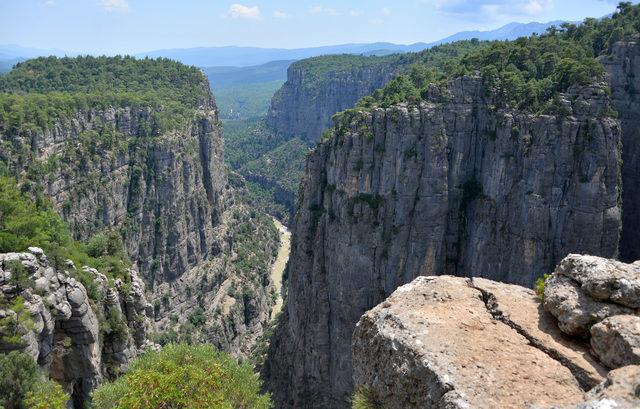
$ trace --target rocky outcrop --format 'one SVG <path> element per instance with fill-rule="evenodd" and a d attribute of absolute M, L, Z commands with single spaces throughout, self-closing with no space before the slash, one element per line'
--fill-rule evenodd
<path fill-rule="evenodd" d="M 571 252 L 581 252 L 610 257 L 616 257 L 621 221 L 619 202 L 619 123 L 606 115 L 610 107 L 604 85 L 575 89 L 560 98 L 558 114 L 534 116 L 502 108 L 478 77 L 463 77 L 452 82 L 447 99 L 440 99 L 435 88 L 431 99 L 418 107 L 399 106 L 345 114 L 331 136 L 309 156 L 294 228 L 286 312 L 273 340 L 269 365 L 265 369 L 265 376 L 276 401 L 287 407 L 346 407 L 345 399 L 351 392 L 351 336 L 356 322 L 366 310 L 381 302 L 398 287 L 422 275 L 450 274 L 482 277 L 529 286 Z"/>
<path fill-rule="evenodd" d="M 640 44 L 637 39 L 633 41 L 615 43 L 607 54 L 599 59 L 608 73 L 608 78 L 611 85 L 612 103 L 619 114 L 622 127 L 622 183 L 624 187 L 622 191 L 623 225 L 620 247 L 620 257 L 622 261 L 632 262 L 640 259 L 640 194 L 640 142 L 640 88 Z"/>
<path fill-rule="evenodd" d="M 591 345 L 594 352 L 603 363 L 610 368 L 618 368 L 629 365 L 636 365 L 640 364 L 640 317 L 628 315 L 618 315 L 604 319 L 590 329 L 591 338 Z"/>
<path fill-rule="evenodd" d="M 39 367 L 62 385 L 70 393 L 77 408 L 81 408 L 90 396 L 90 392 L 106 378 L 112 378 L 126 369 L 130 361 L 146 348 L 154 346 L 147 340 L 146 335 L 151 326 L 150 316 L 151 309 L 144 296 L 144 285 L 134 272 L 130 271 L 126 284 L 122 279 L 115 280 L 115 287 L 110 286 L 106 277 L 91 269 L 85 269 L 85 279 L 93 279 L 99 296 L 95 301 L 90 298 L 85 287 L 77 278 L 79 273 L 70 261 L 64 269 L 51 266 L 44 253 L 39 248 L 29 248 L 30 252 L 0 254 L 0 316 L 3 320 L 0 337 L 0 353 L 18 349 L 23 350 L 33 356 Z M 22 268 L 28 275 L 28 280 L 15 281 Z"/>
<path fill-rule="evenodd" d="M 589 336 L 589 328 L 608 317 L 616 315 L 634 314 L 640 306 L 640 263 L 628 264 L 592 256 L 584 256 L 572 254 L 567 257 L 560 263 L 551 277 L 546 280 L 544 295 L 544 308 L 557 318 L 562 331 L 570 335 Z"/>
<path fill-rule="evenodd" d="M 227 198 L 227 177 L 223 161 L 223 137 L 214 101 L 211 96 L 194 114 L 194 119 L 184 123 L 173 131 L 161 131 L 159 120 L 162 110 L 126 106 L 80 111 L 67 118 L 59 118 L 55 124 L 45 129 L 27 127 L 0 133 L 0 141 L 13 148 L 0 152 L 0 159 L 17 175 L 24 174 L 25 170 L 46 169 L 45 173 L 32 181 L 42 186 L 46 195 L 51 197 L 56 208 L 68 223 L 76 239 L 86 239 L 97 232 L 108 229 L 121 231 L 127 253 L 146 280 L 154 287 L 157 283 L 174 280 L 210 256 L 217 255 L 219 245 L 212 231 L 219 223 Z"/>
<path fill-rule="evenodd" d="M 400 287 L 385 301 L 366 313 L 359 321 L 353 336 L 354 383 L 357 392 L 354 398 L 368 403 L 371 407 L 390 408 L 568 408 L 585 409 L 608 408 L 636 408 L 640 403 L 638 384 L 640 380 L 640 367 L 630 365 L 607 373 L 582 339 L 566 337 L 559 329 L 553 317 L 542 308 L 541 301 L 532 290 L 479 278 L 468 279 L 448 276 L 418 277 L 411 283 Z"/>
<path fill-rule="evenodd" d="M 622 368 L 609 372 L 605 381 L 601 384 L 589 391 L 586 396 L 586 402 L 578 406 L 577 409 L 601 409 L 606 408 L 627 409 L 635 409 L 640 407 L 640 366 L 627 366 Z"/>
<path fill-rule="evenodd" d="M 421 277 L 398 289 L 387 300 L 364 315 L 357 325 L 353 338 L 354 381 L 357 388 L 370 392 L 368 398 L 385 408 L 489 408 L 566 407 L 583 402 L 583 389 L 597 385 L 605 372 L 588 354 L 584 346 L 564 338 L 549 315 L 539 320 L 541 310 L 533 292 L 524 288 L 490 281 L 441 276 L 437 277 Z"/>
<path fill-rule="evenodd" d="M 332 116 L 336 113 L 351 107 L 361 98 L 384 86 L 393 76 L 398 67 L 396 59 L 388 57 L 367 57 L 368 61 L 361 65 L 352 60 L 359 60 L 366 57 L 343 55 L 312 58 L 292 64 L 288 70 L 286 83 L 273 97 L 267 119 L 267 125 L 274 131 L 289 137 L 298 137 L 309 143 L 316 143 L 320 138 L 322 132 L 332 126 Z M 349 69 L 344 69 L 344 64 L 353 66 Z"/>

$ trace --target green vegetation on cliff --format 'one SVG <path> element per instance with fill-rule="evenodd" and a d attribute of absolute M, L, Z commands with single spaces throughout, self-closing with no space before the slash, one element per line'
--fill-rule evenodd
<path fill-rule="evenodd" d="M 42 57 L 17 64 L 13 70 L 0 78 L 0 131 L 21 130 L 32 128 L 46 129 L 62 118 L 69 118 L 77 112 L 121 106 L 138 107 L 149 107 L 155 110 L 158 132 L 175 129 L 194 116 L 194 109 L 207 103 L 210 97 L 206 78 L 200 70 L 166 59 L 147 59 L 139 60 L 132 57 L 87 57 L 70 58 Z"/>
<path fill-rule="evenodd" d="M 64 267 L 65 260 L 70 259 L 78 266 L 88 265 L 97 269 L 109 277 L 127 279 L 125 257 L 120 236 L 112 232 L 106 232 L 95 235 L 85 243 L 73 240 L 66 224 L 54 210 L 49 200 L 40 194 L 33 196 L 23 190 L 12 177 L 0 176 L 0 253 L 25 251 L 29 246 L 42 247 L 54 267 Z M 95 284 L 91 275 L 77 270 L 78 278 L 86 288 L 90 297 L 96 298 Z"/>
<path fill-rule="evenodd" d="M 135 360 L 126 374 L 114 382 L 105 384 L 93 392 L 93 403 L 96 409 L 113 409 L 192 408 L 265 409 L 271 407 L 269 395 L 260 395 L 261 383 L 249 364 L 239 365 L 234 359 L 223 353 L 217 351 L 210 345 L 197 345 L 193 346 L 172 344 L 165 347 L 159 352 L 149 352 Z"/>
<path fill-rule="evenodd" d="M 412 65 L 410 72 L 398 76 L 382 89 L 375 92 L 372 96 L 363 98 L 357 108 L 386 107 L 402 102 L 417 104 L 428 96 L 430 84 L 437 84 L 441 86 L 451 79 L 463 75 L 479 72 L 487 83 L 499 93 L 501 101 L 512 107 L 533 112 L 547 112 L 554 109 L 556 96 L 575 85 L 585 85 L 603 80 L 604 70 L 595 58 L 617 41 L 630 38 L 640 30 L 640 6 L 625 2 L 619 5 L 618 12 L 609 17 L 598 20 L 589 18 L 579 25 L 567 23 L 558 28 L 549 29 L 546 34 L 520 38 L 514 41 L 492 42 L 457 58 L 450 58 L 434 64 L 423 59 Z"/>
<path fill-rule="evenodd" d="M 64 409 L 69 398 L 60 385 L 54 381 L 44 378 L 43 374 L 38 371 L 36 363 L 32 357 L 24 352 L 13 351 L 6 354 L 0 354 L 0 407 L 7 409 Z"/>

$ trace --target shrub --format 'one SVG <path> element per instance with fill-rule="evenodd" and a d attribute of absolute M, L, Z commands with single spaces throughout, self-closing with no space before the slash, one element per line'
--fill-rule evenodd
<path fill-rule="evenodd" d="M 365 387 L 359 387 L 354 393 L 352 400 L 352 409 L 378 409 L 380 406 L 376 401 L 371 390 Z"/>
<path fill-rule="evenodd" d="M 537 279 L 535 283 L 535 291 L 538 296 L 543 299 L 544 298 L 544 294 L 546 281 L 550 276 L 550 274 L 544 274 L 544 276 L 540 278 Z"/>
<path fill-rule="evenodd" d="M 23 401 L 26 395 L 31 389 L 38 379 L 37 367 L 35 362 L 31 356 L 26 353 L 15 351 L 9 353 L 0 355 L 0 405 L 7 409 L 16 408 L 25 408 Z"/>
<path fill-rule="evenodd" d="M 25 352 L 13 351 L 7 354 L 0 354 L 0 407 L 8 409 L 65 409 L 69 397 L 55 381 L 45 379 L 42 374 L 38 372 L 36 364 L 33 358 Z"/>
<path fill-rule="evenodd" d="M 20 296 L 15 298 L 10 306 L 3 296 L 0 296 L 0 307 L 7 309 L 13 312 L 13 314 L 9 314 L 5 317 L 0 319 L 0 341 L 5 344 L 12 345 L 19 347 L 24 346 L 24 341 L 22 338 L 28 331 L 34 329 L 34 323 L 30 312 L 24 304 L 24 298 Z"/>
<path fill-rule="evenodd" d="M 33 409 L 66 409 L 66 404 L 69 399 L 69 397 L 58 383 L 52 380 L 45 380 L 35 384 L 32 390 L 27 395 L 25 401 L 26 407 Z"/>
<path fill-rule="evenodd" d="M 258 409 L 271 407 L 269 395 L 260 395 L 261 383 L 248 364 L 239 365 L 236 361 L 224 353 L 218 352 L 210 345 L 191 345 L 168 345 L 159 352 L 149 352 L 133 362 L 128 373 L 114 382 L 104 384 L 93 392 L 93 403 L 96 409 L 112 409 L 195 408 Z"/>

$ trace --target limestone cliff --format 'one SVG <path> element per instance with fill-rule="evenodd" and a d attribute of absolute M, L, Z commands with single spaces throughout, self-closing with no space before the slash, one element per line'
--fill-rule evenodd
<path fill-rule="evenodd" d="M 559 98 L 558 114 L 537 116 L 495 107 L 500 105 L 478 77 L 464 77 L 454 80 L 443 95 L 433 88 L 430 99 L 417 107 L 403 105 L 346 114 L 331 135 L 309 157 L 294 227 L 286 313 L 273 341 L 270 360 L 264 374 L 276 400 L 286 407 L 346 407 L 351 388 L 351 336 L 357 321 L 364 312 L 388 297 L 396 288 L 422 275 L 450 274 L 482 277 L 530 286 L 536 278 L 552 271 L 557 263 L 571 251 L 613 257 L 617 256 L 620 225 L 620 130 L 618 120 L 608 117 L 609 105 L 605 84 L 573 89 Z"/>
<path fill-rule="evenodd" d="M 197 69 L 166 61 L 87 57 L 76 59 L 40 59 L 25 63 L 6 76 L 8 84 L 3 98 L 18 101 L 14 106 L 3 105 L 0 126 L 0 172 L 5 168 L 18 179 L 22 190 L 43 192 L 69 225 L 75 239 L 85 241 L 101 231 L 115 231 L 122 236 L 126 255 L 146 283 L 153 306 L 154 339 L 164 342 L 190 341 L 211 342 L 235 356 L 246 357 L 269 317 L 274 298 L 268 267 L 277 252 L 278 236 L 271 219 L 244 206 L 229 185 L 223 157 L 223 134 L 215 102 L 204 74 Z M 32 117 L 19 110 L 23 105 L 38 99 L 53 106 Z M 69 70 L 76 69 L 69 81 L 50 83 L 48 73 Z M 110 74 L 120 83 L 116 97 L 100 87 Z M 32 76 L 38 80 L 22 81 L 21 75 Z M 122 75 L 123 66 L 129 68 L 128 75 Z M 53 92 L 39 94 L 43 89 Z M 138 89 L 141 97 L 131 91 Z"/>
<path fill-rule="evenodd" d="M 331 118 L 334 114 L 352 106 L 361 98 L 384 86 L 391 78 L 398 67 L 394 58 L 383 57 L 346 56 L 317 57 L 292 64 L 288 70 L 286 83 L 273 97 L 267 119 L 267 125 L 274 131 L 289 137 L 299 137 L 309 143 L 316 143 L 324 130 L 330 128 L 332 124 Z M 346 64 L 352 65 L 352 60 L 366 59 L 363 65 L 354 65 L 342 70 L 339 64 L 332 65 L 332 61 L 324 63 L 324 59 L 346 60 Z M 327 68 L 328 72 L 315 73 L 323 68 Z"/>
<path fill-rule="evenodd" d="M 152 287 L 161 282 L 173 280 L 211 255 L 219 254 L 219 244 L 211 232 L 219 223 L 226 201 L 226 174 L 223 162 L 223 139 L 214 101 L 210 99 L 204 102 L 195 118 L 174 131 L 159 133 L 156 119 L 158 111 L 150 108 L 125 106 L 79 111 L 69 118 L 59 118 L 54 125 L 43 129 L 4 129 L 0 134 L 0 141 L 12 148 L 0 153 L 0 157 L 17 175 L 36 164 L 44 169 L 40 178 L 35 178 L 69 225 L 76 239 L 86 239 L 99 230 L 113 229 L 121 231 L 128 255 Z"/>
<path fill-rule="evenodd" d="M 623 223 L 620 248 L 620 258 L 625 261 L 634 261 L 640 259 L 640 194 L 640 72 L 640 45 L 637 41 L 619 42 L 613 45 L 610 53 L 600 58 L 601 62 L 607 70 L 612 93 L 612 102 L 619 114 L 622 127 L 622 182 L 623 186 L 622 195 Z"/>
<path fill-rule="evenodd" d="M 2 323 L 0 330 L 0 354 L 18 349 L 28 352 L 51 378 L 59 382 L 73 398 L 74 407 L 82 408 L 91 391 L 105 379 L 111 379 L 126 370 L 130 361 L 146 349 L 155 346 L 146 339 L 151 326 L 152 309 L 144 294 L 144 285 L 135 272 L 131 270 L 126 283 L 119 279 L 110 284 L 106 277 L 94 270 L 85 268 L 94 278 L 98 291 L 96 300 L 90 299 L 84 286 L 74 277 L 77 272 L 70 261 L 65 269 L 57 269 L 51 266 L 45 254 L 39 248 L 30 248 L 29 252 L 0 254 L 0 319 Z M 19 273 L 16 269 L 24 269 L 28 275 L 30 284 L 18 283 L 12 278 Z"/>

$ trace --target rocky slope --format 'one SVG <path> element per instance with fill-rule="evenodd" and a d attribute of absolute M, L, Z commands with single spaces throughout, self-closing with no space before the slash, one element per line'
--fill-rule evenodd
<path fill-rule="evenodd" d="M 0 254 L 0 354 L 15 350 L 23 350 L 33 356 L 40 368 L 61 384 L 72 397 L 75 407 L 81 408 L 93 389 L 105 379 L 111 379 L 127 369 L 129 362 L 147 348 L 156 347 L 146 339 L 152 325 L 152 306 L 146 301 L 144 283 L 139 279 L 135 271 L 129 270 L 128 283 L 119 279 L 110 283 L 105 276 L 92 269 L 85 268 L 94 278 L 98 291 L 98 300 L 90 299 L 84 286 L 74 278 L 76 272 L 74 264 L 68 261 L 66 269 L 55 269 L 40 248 L 30 248 L 29 252 Z M 23 268 L 29 278 L 27 286 L 15 279 Z"/>
<path fill-rule="evenodd" d="M 363 57 L 343 55 L 344 56 L 317 57 L 292 64 L 288 70 L 286 83 L 273 97 L 267 119 L 267 125 L 274 131 L 292 138 L 297 136 L 311 144 L 318 141 L 323 131 L 332 125 L 331 117 L 336 113 L 351 107 L 361 98 L 384 86 L 393 76 L 398 67 L 396 57 Z M 337 59 L 339 63 L 334 64 L 333 59 Z M 343 62 L 347 67 L 341 66 Z M 359 64 L 359 60 L 365 60 Z"/>
<path fill-rule="evenodd" d="M 622 158 L 622 183 L 624 187 L 622 193 L 623 225 L 620 248 L 620 259 L 630 262 L 640 259 L 640 203 L 640 142 L 640 121 L 638 113 L 640 109 L 640 47 L 637 36 L 635 41 L 614 43 L 609 54 L 600 58 L 600 61 L 607 70 L 612 93 L 612 102 L 619 114 L 622 127 L 622 141 L 623 145 Z"/>
<path fill-rule="evenodd" d="M 55 208 L 68 223 L 75 239 L 85 241 L 101 231 L 115 231 L 123 238 L 126 255 L 148 285 L 149 296 L 153 304 L 154 338 L 161 342 L 180 341 L 211 342 L 236 356 L 245 357 L 270 317 L 274 288 L 269 278 L 270 264 L 275 258 L 278 245 L 277 230 L 270 219 L 242 204 L 229 184 L 223 157 L 223 133 L 215 102 L 204 74 L 198 70 L 167 61 L 137 60 L 115 57 L 73 59 L 39 59 L 27 63 L 6 76 L 6 93 L 0 95 L 5 100 L 18 102 L 2 106 L 0 112 L 0 166 L 16 177 L 24 190 L 39 191 L 51 199 Z M 60 111 L 51 108 L 35 120 L 18 108 L 39 97 L 43 103 L 64 106 Z M 119 94 L 111 96 L 110 89 L 103 90 L 104 77 L 114 74 Z M 69 81 L 51 82 L 49 78 L 69 70 Z M 85 101 L 84 106 L 65 105 L 77 100 Z M 22 77 L 32 75 L 37 79 L 27 81 Z M 40 94 L 43 89 L 55 92 Z"/>
<path fill-rule="evenodd" d="M 395 289 L 421 275 L 446 274 L 483 277 L 530 286 L 536 278 L 551 271 L 562 258 L 573 251 L 611 257 L 617 256 L 621 220 L 619 204 L 620 129 L 617 120 L 608 117 L 609 102 L 604 85 L 575 88 L 559 99 L 558 114 L 534 116 L 506 109 L 496 109 L 497 103 L 478 77 L 463 77 L 452 81 L 446 99 L 433 87 L 429 100 L 418 107 L 399 106 L 345 114 L 329 139 L 318 146 L 308 159 L 298 212 L 294 223 L 288 298 L 285 316 L 273 341 L 270 364 L 264 372 L 276 400 L 286 407 L 346 407 L 346 399 L 351 391 L 351 333 L 363 312 L 385 299 Z"/>
<path fill-rule="evenodd" d="M 219 244 L 211 232 L 219 223 L 227 199 L 225 171 L 223 161 L 223 139 L 214 101 L 210 99 L 202 105 L 197 118 L 174 131 L 160 134 L 153 133 L 157 111 L 150 108 L 125 106 L 76 112 L 71 118 L 59 118 L 54 125 L 43 129 L 6 130 L 0 134 L 0 140 L 12 149 L 3 153 L 0 158 L 18 173 L 37 162 L 47 170 L 40 181 L 46 195 L 52 198 L 56 208 L 69 224 L 76 239 L 86 239 L 99 230 L 112 229 L 121 230 L 128 255 L 152 287 L 161 282 L 174 280 L 187 270 L 197 265 L 209 256 L 219 254 Z M 28 159 L 18 153 L 25 151 L 32 153 Z"/>
<path fill-rule="evenodd" d="M 597 319 L 588 313 L 595 304 L 614 308 L 623 306 L 640 283 L 637 267 L 589 256 L 569 255 L 546 282 L 544 305 L 533 291 L 519 286 L 499 283 L 479 278 L 468 279 L 448 276 L 421 277 L 397 289 L 388 299 L 368 312 L 360 319 L 353 336 L 354 381 L 359 398 L 368 401 L 373 407 L 396 408 L 446 407 L 451 408 L 520 408 L 524 407 L 551 408 L 637 407 L 640 403 L 637 390 L 640 373 L 637 363 L 637 350 L 624 352 L 623 342 L 612 342 L 622 332 L 633 333 L 624 340 L 637 344 L 640 340 L 636 325 L 628 322 L 638 318 L 637 311 L 627 311 L 628 315 L 601 316 Z M 591 345 L 581 337 L 570 337 L 562 317 L 570 312 L 572 316 L 591 317 Z M 601 331 L 612 320 L 618 320 L 617 331 Z M 577 296 L 567 296 L 566 279 L 576 283 L 569 292 Z M 616 356 L 619 364 L 611 366 L 608 356 Z M 606 366 L 616 370 L 607 374 Z M 563 306 L 558 309 L 558 300 L 563 300 Z M 605 295 L 608 287 L 614 294 Z M 602 332 L 608 332 L 610 338 L 604 337 Z M 608 314 L 620 313 L 611 309 Z M 560 318 L 560 327 L 554 317 Z"/>

